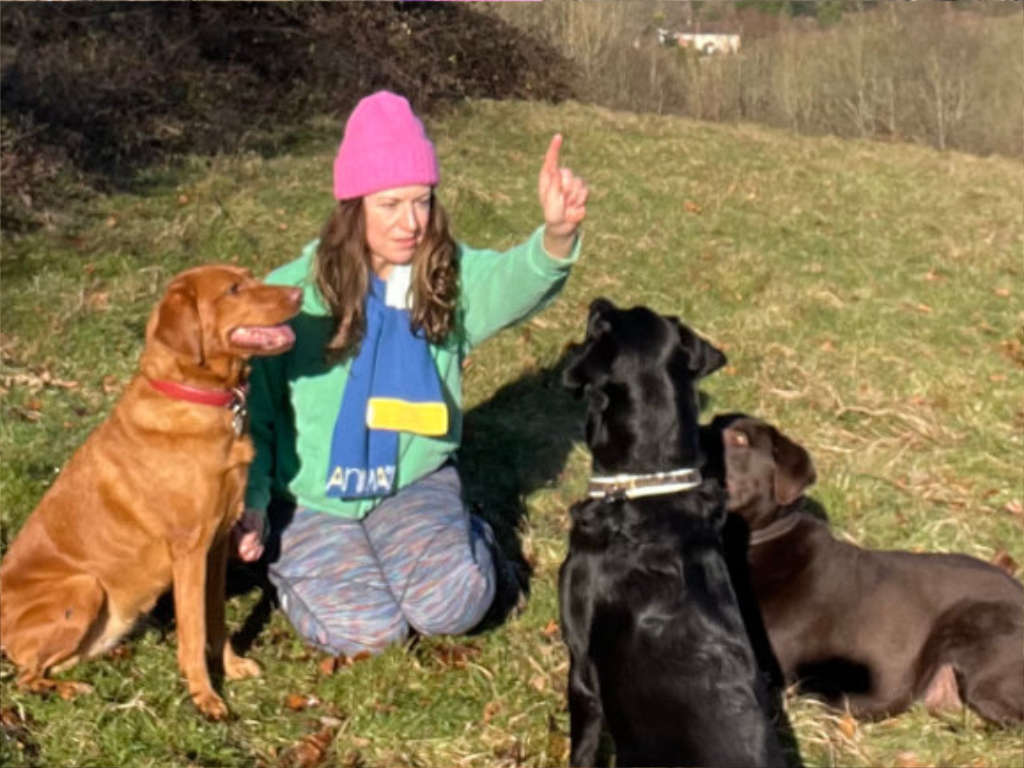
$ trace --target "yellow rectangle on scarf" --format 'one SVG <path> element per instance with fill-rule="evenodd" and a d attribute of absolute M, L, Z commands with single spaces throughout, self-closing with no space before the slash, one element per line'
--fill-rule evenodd
<path fill-rule="evenodd" d="M 444 403 L 413 403 L 397 399 L 383 398 L 369 398 L 367 410 L 367 426 L 371 428 L 407 432 L 428 436 L 444 436 L 448 430 L 448 419 L 447 408 Z"/>

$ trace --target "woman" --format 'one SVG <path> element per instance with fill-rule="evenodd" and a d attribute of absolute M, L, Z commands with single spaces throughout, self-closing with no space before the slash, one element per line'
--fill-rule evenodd
<path fill-rule="evenodd" d="M 263 556 L 270 506 L 288 511 L 273 527 L 281 530 L 280 552 L 268 568 L 285 614 L 308 641 L 333 654 L 377 653 L 415 629 L 422 634 L 460 634 L 474 627 L 489 609 L 503 562 L 488 524 L 465 510 L 458 476 L 451 463 L 461 439 L 461 362 L 477 343 L 545 307 L 560 291 L 579 252 L 578 226 L 585 219 L 586 183 L 558 165 L 561 136 L 552 139 L 539 174 L 538 189 L 545 222 L 526 242 L 504 253 L 473 249 L 452 240 L 444 210 L 433 195 L 440 176 L 434 147 L 405 98 L 380 91 L 362 100 L 350 115 L 334 165 L 334 194 L 338 202 L 318 240 L 308 244 L 300 258 L 271 273 L 266 282 L 303 287 L 303 312 L 293 322 L 297 343 L 287 355 L 258 360 L 251 373 L 250 426 L 257 453 L 250 470 L 245 513 L 233 532 L 239 558 L 251 562 Z"/>

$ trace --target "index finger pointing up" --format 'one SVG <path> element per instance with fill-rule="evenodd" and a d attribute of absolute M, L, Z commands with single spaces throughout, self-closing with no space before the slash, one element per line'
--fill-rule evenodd
<path fill-rule="evenodd" d="M 559 153 L 562 142 L 562 138 L 561 134 L 555 134 L 552 138 L 545 155 L 542 171 L 546 173 L 553 173 L 557 171 L 559 158 Z"/>

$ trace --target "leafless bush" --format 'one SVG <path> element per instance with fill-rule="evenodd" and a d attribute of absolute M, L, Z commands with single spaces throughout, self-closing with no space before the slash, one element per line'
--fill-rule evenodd
<path fill-rule="evenodd" d="M 506 19 L 548 39 L 579 64 L 584 80 L 580 88 L 590 100 L 615 108 L 678 114 L 704 120 L 757 122 L 803 132 L 908 141 L 981 154 L 998 153 L 1013 156 L 1024 154 L 1024 52 L 1021 47 L 1022 9 L 963 10 L 946 3 L 882 3 L 872 10 L 847 13 L 841 23 L 823 29 L 806 19 L 775 22 L 769 33 L 746 36 L 740 54 L 700 58 L 679 49 L 664 49 L 642 33 L 652 26 L 650 5 L 638 3 L 586 3 L 550 2 L 494 9 Z"/>

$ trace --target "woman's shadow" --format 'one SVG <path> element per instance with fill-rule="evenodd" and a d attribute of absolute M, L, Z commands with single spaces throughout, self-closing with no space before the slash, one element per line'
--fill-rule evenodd
<path fill-rule="evenodd" d="M 560 383 L 564 357 L 551 366 L 532 371 L 499 389 L 491 398 L 467 412 L 465 416 L 463 443 L 458 455 L 458 466 L 466 502 L 471 512 L 491 525 L 508 567 L 498 569 L 498 590 L 493 607 L 477 630 L 482 631 L 502 624 L 529 596 L 532 570 L 523 553 L 521 534 L 528 512 L 526 501 L 537 489 L 553 486 L 561 476 L 573 444 L 583 439 L 583 403 L 569 396 Z"/>

